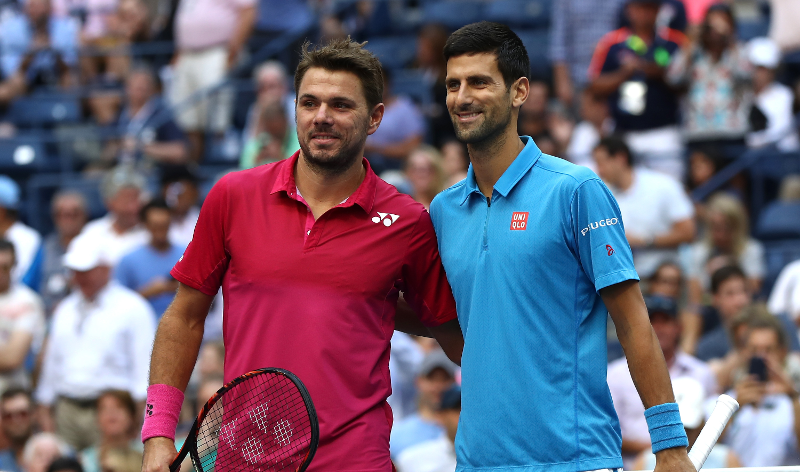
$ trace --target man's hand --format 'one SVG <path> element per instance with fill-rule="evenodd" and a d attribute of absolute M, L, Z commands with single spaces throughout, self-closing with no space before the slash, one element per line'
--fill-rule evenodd
<path fill-rule="evenodd" d="M 177 451 L 174 443 L 171 439 L 163 437 L 154 437 L 147 440 L 144 444 L 144 451 L 142 468 L 142 472 L 169 472 L 169 467 L 171 463 L 177 455 Z"/>
<path fill-rule="evenodd" d="M 752 404 L 754 406 L 761 402 L 762 398 L 766 393 L 766 384 L 757 380 L 754 376 L 750 376 L 736 383 L 735 389 L 737 401 L 742 405 Z"/>
<path fill-rule="evenodd" d="M 687 448 L 679 447 L 661 450 L 656 455 L 656 466 L 654 472 L 697 472 L 694 467 L 688 456 Z"/>

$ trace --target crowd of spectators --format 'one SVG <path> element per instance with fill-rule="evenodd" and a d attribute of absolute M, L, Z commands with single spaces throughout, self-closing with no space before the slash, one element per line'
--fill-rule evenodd
<path fill-rule="evenodd" d="M 139 471 L 142 446 L 137 437 L 147 382 L 148 359 L 155 329 L 178 285 L 168 273 L 191 239 L 204 192 L 219 173 L 276 162 L 297 152 L 292 73 L 303 30 L 313 42 L 347 35 L 366 41 L 396 30 L 397 12 L 407 13 L 416 47 L 405 65 L 385 68 L 384 123 L 367 141 L 366 158 L 380 176 L 428 208 L 435 194 L 468 176 L 468 149 L 456 140 L 445 106 L 443 45 L 454 25 L 420 20 L 421 1 L 158 0 L 27 0 L 0 4 L 0 137 L 25 132 L 22 126 L 3 117 L 2 109 L 23 96 L 80 90 L 82 110 L 99 144 L 79 152 L 75 175 L 98 183 L 94 193 L 64 185 L 48 196 L 52 231 L 43 235 L 29 225 L 24 177 L 0 176 L 0 471 Z M 755 209 L 746 172 L 739 172 L 710 194 L 689 193 L 709 186 L 722 171 L 753 149 L 784 153 L 800 151 L 797 113 L 800 109 L 800 75 L 785 58 L 800 50 L 799 10 L 795 0 L 542 0 L 550 9 L 546 64 L 534 67 L 529 98 L 520 111 L 519 132 L 531 136 L 543 151 L 593 169 L 617 198 L 655 332 L 668 364 L 687 434 L 693 442 L 717 394 L 728 392 L 743 405 L 709 460 L 709 467 L 800 465 L 800 339 L 800 260 L 787 265 L 776 279 L 769 274 L 764 242 L 754 237 Z M 459 371 L 431 340 L 395 333 L 391 345 L 393 427 L 390 453 L 399 472 L 450 472 L 456 467 L 453 445 L 460 407 Z M 642 406 L 613 330 L 609 329 L 608 383 L 620 421 L 625 469 L 654 467 Z M 185 436 L 198 408 L 223 383 L 222 300 L 218 294 L 206 324 L 204 342 L 188 390 L 179 432 Z M 771 10 L 769 35 L 744 41 L 738 28 Z M 784 176 L 780 198 L 788 204 L 800 200 L 798 176 Z M 241 104 L 242 91 L 223 79 L 246 70 L 252 97 Z M 262 46 L 285 37 L 285 47 L 266 61 L 251 62 Z M 137 46 L 168 43 L 174 50 L 141 56 Z"/>

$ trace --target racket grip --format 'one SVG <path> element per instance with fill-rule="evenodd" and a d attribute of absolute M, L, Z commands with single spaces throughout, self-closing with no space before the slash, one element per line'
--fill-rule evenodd
<path fill-rule="evenodd" d="M 696 470 L 699 471 L 719 438 L 727 423 L 739 407 L 738 401 L 729 396 L 724 394 L 719 396 L 713 411 L 699 435 L 688 455 Z"/>

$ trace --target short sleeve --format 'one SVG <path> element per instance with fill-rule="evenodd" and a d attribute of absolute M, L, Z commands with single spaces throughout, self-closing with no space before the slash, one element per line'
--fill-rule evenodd
<path fill-rule="evenodd" d="M 228 204 L 228 176 L 221 179 L 210 191 L 204 202 L 195 228 L 194 237 L 184 253 L 170 273 L 177 281 L 196 289 L 210 296 L 214 296 L 218 291 L 224 274 L 228 267 L 229 257 L 225 244 L 226 227 L 227 221 L 226 217 Z"/>
<path fill-rule="evenodd" d="M 122 285 L 132 290 L 136 291 L 139 287 L 136 286 L 135 278 L 132 269 L 131 253 L 123 257 L 117 266 L 114 271 L 114 278 Z"/>
<path fill-rule="evenodd" d="M 585 273 L 594 284 L 597 291 L 609 286 L 628 280 L 640 280 L 634 268 L 632 253 L 626 238 L 620 211 L 616 201 L 607 187 L 598 179 L 592 179 L 581 184 L 574 192 L 570 208 L 573 233 L 580 263 Z"/>
<path fill-rule="evenodd" d="M 402 271 L 406 299 L 425 325 L 431 327 L 440 325 L 456 318 L 455 301 L 442 264 L 433 227 L 430 216 L 427 211 L 422 211 L 411 238 Z"/>

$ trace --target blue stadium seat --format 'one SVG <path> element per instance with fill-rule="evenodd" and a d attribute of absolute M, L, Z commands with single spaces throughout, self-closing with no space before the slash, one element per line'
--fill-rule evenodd
<path fill-rule="evenodd" d="M 765 20 L 752 20 L 748 21 L 743 21 L 737 24 L 737 32 L 738 38 L 742 41 L 748 41 L 754 38 L 767 36 L 769 31 L 769 21 Z"/>
<path fill-rule="evenodd" d="M 513 27 L 520 27 L 527 28 L 542 27 L 549 24 L 551 0 L 496 0 L 486 4 L 484 18 L 489 21 L 493 21 L 503 23 Z"/>
<path fill-rule="evenodd" d="M 756 228 L 756 234 L 760 240 L 774 240 L 794 238 L 800 239 L 800 203 L 795 203 L 773 202 L 765 207 L 760 216 Z"/>
<path fill-rule="evenodd" d="M 468 24 L 483 20 L 483 3 L 474 0 L 452 1 L 425 2 L 423 5 L 423 21 L 440 23 L 452 29 L 456 29 Z"/>
<path fill-rule="evenodd" d="M 399 70 L 392 73 L 391 86 L 394 95 L 404 95 L 409 97 L 416 103 L 422 107 L 425 107 L 433 103 L 433 95 L 430 82 L 429 84 L 423 72 L 416 70 Z"/>
<path fill-rule="evenodd" d="M 766 272 L 762 286 L 762 294 L 765 298 L 769 295 L 776 280 L 782 269 L 791 262 L 800 259 L 800 238 L 769 241 L 764 241 Z"/>
<path fill-rule="evenodd" d="M 0 139 L 0 173 L 6 174 L 17 175 L 28 174 L 36 172 L 50 170 L 58 167 L 58 163 L 47 156 L 41 134 L 33 134 L 23 134 L 7 139 Z"/>
<path fill-rule="evenodd" d="M 72 94 L 38 94 L 27 97 L 20 98 L 12 102 L 8 110 L 7 119 L 20 127 L 43 127 L 63 123 L 78 122 L 81 118 L 81 109 L 78 97 Z"/>
<path fill-rule="evenodd" d="M 417 40 L 415 36 L 405 35 L 401 36 L 391 36 L 369 39 L 367 43 L 366 48 L 378 57 L 384 67 L 392 70 L 401 69 L 411 64 L 416 56 L 417 48 Z"/>
<path fill-rule="evenodd" d="M 544 30 L 515 30 L 525 46 L 529 56 L 531 67 L 531 72 L 534 77 L 549 79 L 551 74 L 550 62 L 548 57 L 549 37 L 548 31 Z"/>

